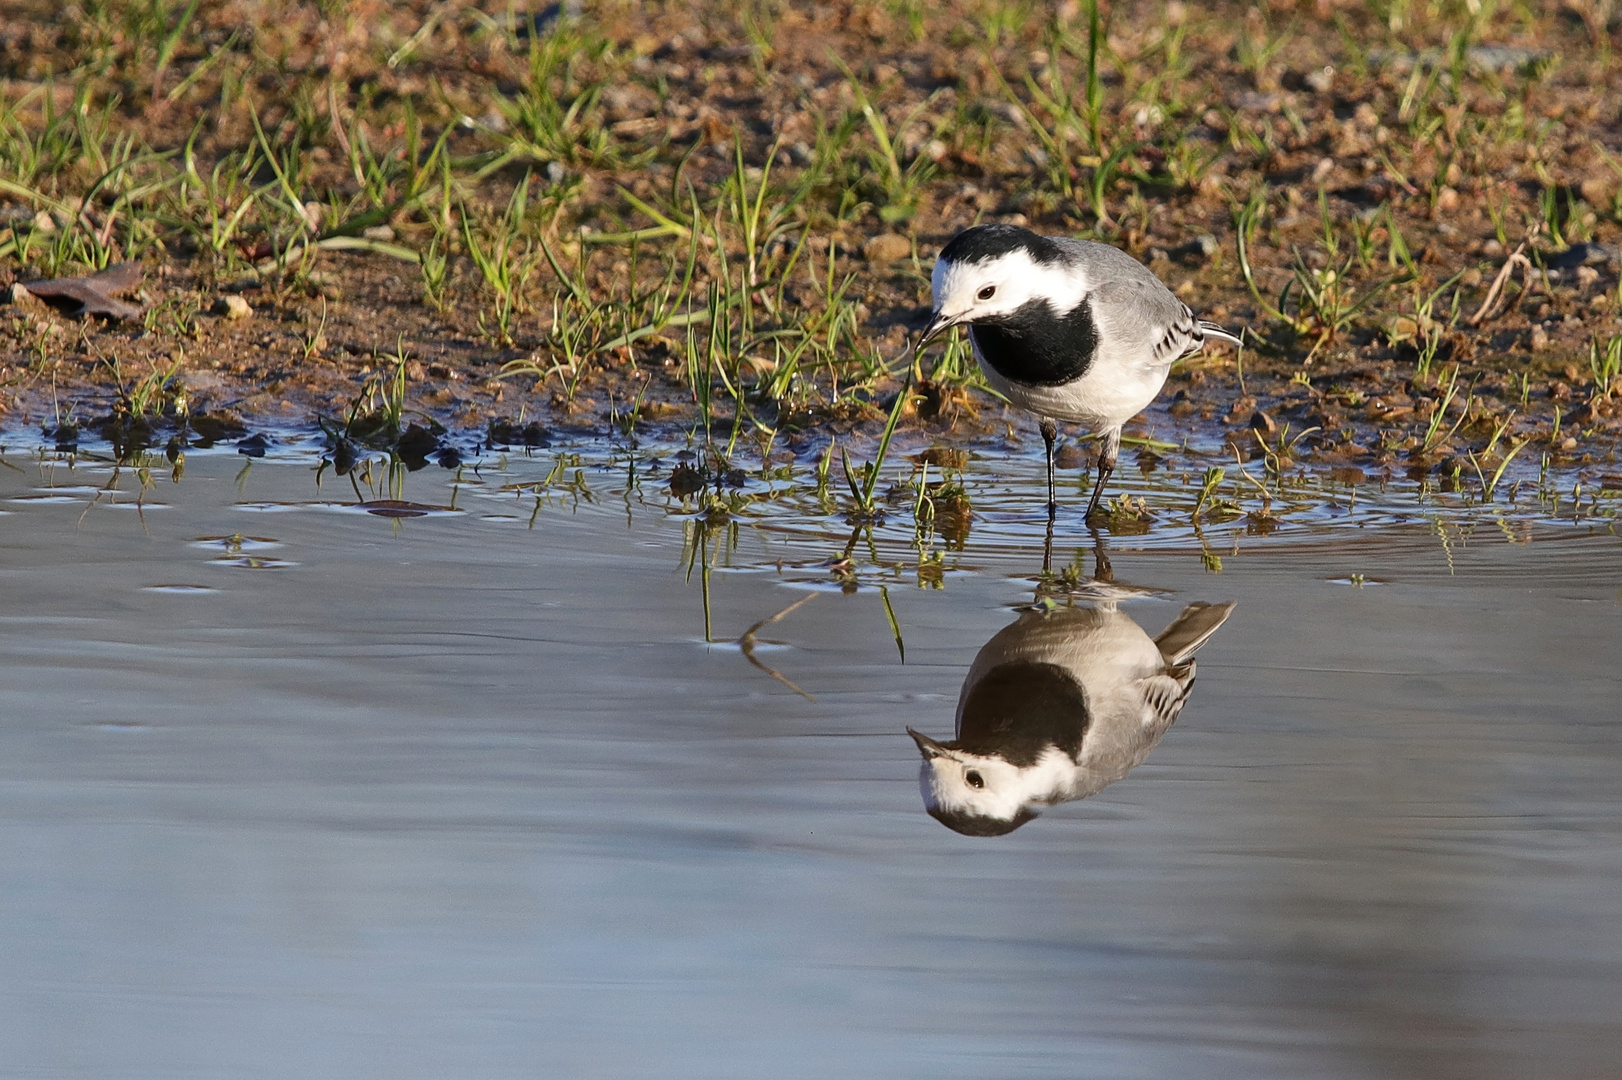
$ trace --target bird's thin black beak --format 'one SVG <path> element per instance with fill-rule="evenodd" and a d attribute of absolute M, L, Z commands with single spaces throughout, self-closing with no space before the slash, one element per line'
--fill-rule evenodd
<path fill-rule="evenodd" d="M 935 312 L 931 322 L 918 339 L 913 350 L 915 358 L 934 339 L 959 322 L 956 318 L 946 316 L 939 312 Z"/>
<path fill-rule="evenodd" d="M 926 761 L 949 753 L 947 748 L 935 740 L 907 726 L 906 731 L 912 737 Z"/>

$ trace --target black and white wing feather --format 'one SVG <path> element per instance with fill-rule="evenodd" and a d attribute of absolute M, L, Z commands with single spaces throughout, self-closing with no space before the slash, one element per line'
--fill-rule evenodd
<path fill-rule="evenodd" d="M 1179 303 L 1180 310 L 1155 345 L 1154 356 L 1157 361 L 1171 363 L 1200 351 L 1208 339 L 1213 338 L 1230 342 L 1236 345 L 1242 345 L 1242 340 L 1216 323 L 1198 319 L 1188 305 Z"/>
<path fill-rule="evenodd" d="M 1164 674 L 1152 676 L 1138 680 L 1136 684 L 1143 701 L 1142 721 L 1144 728 L 1158 734 L 1170 726 L 1178 717 L 1190 695 L 1196 674 L 1196 664 L 1191 660 Z"/>
<path fill-rule="evenodd" d="M 1196 665 L 1192 655 L 1221 627 L 1236 606 L 1233 602 L 1218 604 L 1195 602 L 1187 606 L 1174 622 L 1154 640 L 1167 665 L 1164 672 L 1138 680 L 1136 684 L 1142 697 L 1144 726 L 1159 732 L 1170 726 L 1180 713 L 1190 694 L 1196 675 Z"/>
<path fill-rule="evenodd" d="M 1208 338 L 1217 338 L 1238 344 L 1240 340 L 1216 324 L 1198 319 L 1190 308 L 1176 297 L 1156 278 L 1145 269 L 1140 276 L 1108 282 L 1095 289 L 1091 298 L 1093 313 L 1100 326 L 1100 351 L 1116 351 L 1124 358 L 1132 356 L 1143 357 L 1151 367 L 1164 367 L 1200 350 Z"/>
<path fill-rule="evenodd" d="M 1177 314 L 1170 325 L 1166 327 L 1154 349 L 1155 359 L 1160 362 L 1171 363 L 1202 348 L 1204 339 L 1201 325 L 1190 308 L 1179 302 Z"/>

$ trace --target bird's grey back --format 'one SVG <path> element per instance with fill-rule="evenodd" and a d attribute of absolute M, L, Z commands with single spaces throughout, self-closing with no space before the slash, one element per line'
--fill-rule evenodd
<path fill-rule="evenodd" d="M 1142 262 L 1109 245 L 1066 237 L 1054 237 L 1053 241 L 1069 262 L 1083 270 L 1092 286 L 1092 311 L 1103 332 L 1103 337 L 1127 353 L 1140 353 L 1167 365 L 1177 356 L 1165 354 L 1164 344 L 1170 330 L 1194 329 L 1190 310 Z"/>
<path fill-rule="evenodd" d="M 1139 260 L 1111 245 L 1064 236 L 1048 237 L 1070 265 L 1082 268 L 1095 283 L 1107 280 L 1138 280 L 1163 286 L 1155 275 Z"/>

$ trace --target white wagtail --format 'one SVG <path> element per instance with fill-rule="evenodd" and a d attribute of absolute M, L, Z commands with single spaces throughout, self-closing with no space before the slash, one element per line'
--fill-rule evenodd
<path fill-rule="evenodd" d="M 1086 513 L 1091 519 L 1117 460 L 1123 424 L 1148 406 L 1160 390 L 1173 363 L 1201 348 L 1209 337 L 1240 344 L 1240 340 L 1216 324 L 1200 320 L 1143 264 L 1112 246 L 1065 237 L 1045 237 L 1016 226 L 993 224 L 972 227 L 956 235 L 941 252 L 933 272 L 933 318 L 916 346 L 917 352 L 949 327 L 967 324 L 975 356 L 992 387 L 1014 404 L 1037 415 L 1046 446 L 1049 520 L 1056 514 L 1053 453 L 1058 420 L 1083 423 L 1104 439 L 1097 480 Z"/>
<path fill-rule="evenodd" d="M 965 835 L 994 836 L 1014 831 L 1048 805 L 1087 797 L 1118 780 L 1143 761 L 1182 710 L 1195 679 L 1193 655 L 1227 619 L 1235 604 L 1213 604 L 1191 603 L 1159 637 L 1152 640 L 1136 622 L 1110 605 L 1027 612 L 992 638 L 977 654 L 961 691 L 957 714 L 957 738 L 944 744 L 908 727 L 923 757 L 919 783 L 928 813 L 950 828 Z"/>

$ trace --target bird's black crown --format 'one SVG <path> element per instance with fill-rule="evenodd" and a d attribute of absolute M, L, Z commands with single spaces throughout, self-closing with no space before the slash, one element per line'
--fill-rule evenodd
<path fill-rule="evenodd" d="M 1018 250 L 1026 251 L 1035 262 L 1049 264 L 1061 261 L 1063 257 L 1059 247 L 1050 240 L 1022 227 L 1003 224 L 988 224 L 971 227 L 957 234 L 941 251 L 940 258 L 949 262 L 984 262 Z"/>

